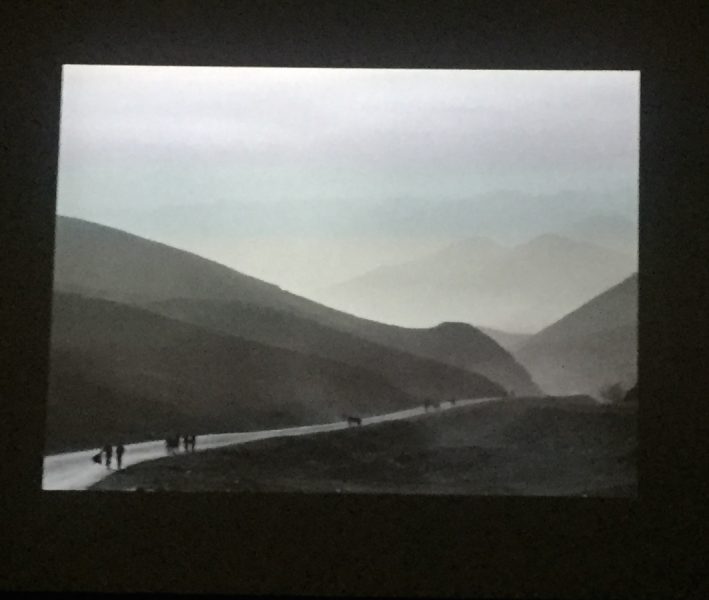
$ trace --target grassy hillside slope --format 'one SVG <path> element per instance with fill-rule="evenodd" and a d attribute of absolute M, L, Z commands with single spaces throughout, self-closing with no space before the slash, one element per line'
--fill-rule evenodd
<path fill-rule="evenodd" d="M 414 406 L 421 402 L 392 385 L 380 374 L 334 361 L 209 331 L 119 303 L 60 293 L 54 296 L 48 420 L 48 449 L 83 447 L 103 443 L 108 433 L 124 434 L 131 439 L 143 439 L 177 429 L 201 432 L 234 431 L 338 420 L 345 414 L 377 414 Z"/>
<path fill-rule="evenodd" d="M 517 356 L 543 388 L 550 393 L 590 393 L 598 396 L 600 388 L 608 384 L 620 383 L 628 389 L 637 379 L 638 278 L 636 274 L 619 283 L 529 339 L 517 352 Z"/>
<path fill-rule="evenodd" d="M 508 389 L 530 394 L 538 392 L 528 373 L 515 360 L 513 356 L 474 327 L 418 329 L 399 328 L 359 318 L 324 306 L 282 290 L 276 286 L 242 274 L 217 263 L 177 249 L 111 228 L 78 219 L 59 216 L 57 220 L 54 289 L 143 306 L 174 299 L 205 300 L 240 303 L 277 310 L 316 322 L 321 325 L 382 345 L 487 376 Z"/>

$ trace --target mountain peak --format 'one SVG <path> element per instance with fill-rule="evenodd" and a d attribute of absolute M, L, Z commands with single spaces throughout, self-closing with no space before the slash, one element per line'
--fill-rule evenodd
<path fill-rule="evenodd" d="M 443 257 L 464 255 L 469 257 L 473 254 L 483 253 L 485 255 L 489 255 L 501 251 L 503 248 L 499 243 L 489 238 L 481 236 L 475 236 L 466 238 L 453 243 L 434 255 L 434 257 Z"/>
<path fill-rule="evenodd" d="M 546 233 L 536 237 L 521 246 L 526 247 L 554 247 L 576 245 L 577 243 L 566 237 L 553 233 Z"/>
<path fill-rule="evenodd" d="M 448 321 L 442 322 L 430 329 L 436 336 L 446 340 L 454 345 L 459 344 L 467 345 L 473 343 L 477 346 L 483 345 L 487 352 L 491 352 L 496 355 L 501 353 L 507 354 L 494 340 L 472 325 L 464 322 L 458 322 Z"/>
<path fill-rule="evenodd" d="M 432 328 L 439 331 L 447 332 L 462 331 L 477 331 L 475 327 L 467 323 L 462 322 L 446 321 L 447 322 L 442 322 Z"/>
<path fill-rule="evenodd" d="M 590 252 L 595 254 L 602 253 L 607 256 L 620 254 L 616 250 L 602 246 L 592 241 L 584 240 L 577 240 L 561 235 L 554 233 L 547 233 L 538 236 L 527 242 L 516 247 L 515 252 L 526 254 L 531 252 L 551 253 L 563 253 L 567 252 L 580 253 L 584 255 Z"/>
<path fill-rule="evenodd" d="M 469 248 L 499 248 L 500 244 L 490 238 L 482 236 L 472 236 L 464 239 L 452 244 L 452 247 Z"/>

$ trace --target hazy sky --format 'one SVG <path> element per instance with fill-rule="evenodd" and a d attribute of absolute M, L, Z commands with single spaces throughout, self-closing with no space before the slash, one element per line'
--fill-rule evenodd
<path fill-rule="evenodd" d="M 63 80 L 58 213 L 103 223 L 201 254 L 296 291 L 344 279 L 384 262 L 395 262 L 474 234 L 517 241 L 596 214 L 617 214 L 637 220 L 639 72 L 297 69 L 91 66 L 64 66 Z"/>

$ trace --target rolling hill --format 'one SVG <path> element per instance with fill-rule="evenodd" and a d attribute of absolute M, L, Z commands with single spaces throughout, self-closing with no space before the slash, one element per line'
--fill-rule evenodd
<path fill-rule="evenodd" d="M 600 388 L 608 384 L 620 383 L 627 389 L 635 383 L 637 374 L 638 278 L 635 274 L 596 297 L 529 339 L 516 353 L 519 360 L 526 366 L 543 389 L 548 392 L 557 394 L 586 393 L 598 396 Z"/>
<path fill-rule="evenodd" d="M 421 357 L 358 337 L 282 311 L 236 302 L 177 299 L 148 305 L 148 309 L 168 317 L 192 323 L 203 328 L 233 335 L 246 339 L 315 356 L 331 359 L 349 365 L 363 368 L 385 377 L 391 384 L 418 398 L 432 398 L 439 401 L 448 400 L 452 397 L 464 397 L 471 394 L 475 395 L 484 390 L 494 390 L 489 381 L 477 374 L 464 369 Z M 495 388 L 495 393 L 500 394 L 503 390 Z"/>
<path fill-rule="evenodd" d="M 181 297 L 235 300 L 282 308 L 292 303 L 297 306 L 298 298 L 281 291 L 278 287 L 232 270 L 219 264 L 184 251 L 109 227 L 74 218 L 58 216 L 56 224 L 54 273 L 54 287 L 56 291 L 76 292 L 87 296 L 133 303 L 164 300 Z"/>
<path fill-rule="evenodd" d="M 507 389 L 513 389 L 519 393 L 532 394 L 538 391 L 528 374 L 515 360 L 513 356 L 475 328 L 462 325 L 458 328 L 409 329 L 389 326 L 353 316 L 284 291 L 276 286 L 242 274 L 217 263 L 177 249 L 108 227 L 77 219 L 59 216 L 57 222 L 54 284 L 57 291 L 72 292 L 155 309 L 158 303 L 176 300 L 233 303 L 278 311 L 300 320 L 292 325 L 296 330 L 303 325 L 303 319 L 327 328 L 420 357 L 437 361 L 489 377 Z M 179 315 L 188 321 L 202 318 L 183 314 Z M 236 327 L 233 316 L 229 318 L 230 327 Z M 333 339 L 343 340 L 343 336 L 332 334 Z M 256 339 L 267 340 L 254 334 Z"/>
<path fill-rule="evenodd" d="M 209 331 L 128 305 L 71 294 L 55 293 L 53 303 L 52 344 L 48 415 L 48 450 L 97 445 L 122 434 L 127 442 L 187 430 L 198 433 L 243 430 L 338 420 L 345 414 L 377 414 L 418 405 L 421 401 L 391 385 L 382 375 L 342 363 Z M 488 381 L 470 376 L 469 394 L 501 393 L 501 389 Z"/>
<path fill-rule="evenodd" d="M 389 326 L 370 321 L 364 321 L 359 327 L 357 331 L 360 336 L 384 345 L 402 350 L 418 356 L 425 357 L 481 374 L 504 386 L 507 390 L 516 394 L 533 395 L 540 393 L 539 388 L 525 369 L 505 350 L 499 344 L 476 328 L 466 323 L 444 322 L 434 327 L 418 329 Z"/>

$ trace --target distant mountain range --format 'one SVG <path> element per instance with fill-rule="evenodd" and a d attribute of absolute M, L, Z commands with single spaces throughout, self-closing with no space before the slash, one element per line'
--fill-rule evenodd
<path fill-rule="evenodd" d="M 358 277 L 320 291 L 314 297 L 325 304 L 362 317 L 414 327 L 425 327 L 444 320 L 453 320 L 510 332 L 534 333 L 549 325 L 584 302 L 625 278 L 637 269 L 637 255 L 554 234 L 546 234 L 509 249 L 484 238 L 472 238 L 419 260 L 399 265 L 382 267 Z"/>
<path fill-rule="evenodd" d="M 638 227 L 629 220 L 616 215 L 597 215 L 576 222 L 562 229 L 561 233 L 572 239 L 588 242 L 631 255 L 636 256 L 638 252 L 639 233 Z"/>
<path fill-rule="evenodd" d="M 456 396 L 504 395 L 508 389 L 524 395 L 540 392 L 524 368 L 495 341 L 470 325 L 450 322 L 430 329 L 411 329 L 389 326 L 336 311 L 198 256 L 121 231 L 77 219 L 57 217 L 51 383 L 48 436 L 50 446 L 59 447 L 61 440 L 92 444 L 112 431 L 135 431 L 137 427 L 165 430 L 189 427 L 202 431 L 225 427 L 233 429 L 338 418 L 346 411 L 365 414 L 420 404 L 424 398 L 445 399 Z"/>
<path fill-rule="evenodd" d="M 627 389 L 634 385 L 637 379 L 638 278 L 635 274 L 571 312 L 555 323 L 528 339 L 515 354 L 546 392 L 556 394 L 587 393 L 598 397 L 600 389 L 606 385 L 620 383 Z"/>

